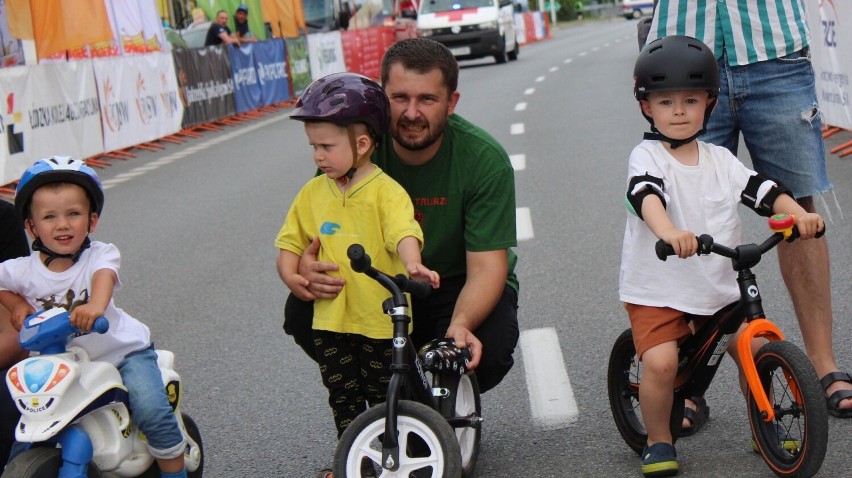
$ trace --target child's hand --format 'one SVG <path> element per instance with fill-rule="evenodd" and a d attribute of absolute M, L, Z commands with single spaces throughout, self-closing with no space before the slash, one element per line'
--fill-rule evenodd
<path fill-rule="evenodd" d="M 75 307 L 71 312 L 70 323 L 79 329 L 83 332 L 90 332 L 95 320 L 103 315 L 104 311 L 97 308 L 90 303 L 86 303 Z"/>
<path fill-rule="evenodd" d="M 420 263 L 410 263 L 407 267 L 409 277 L 417 281 L 430 283 L 433 289 L 436 289 L 440 287 L 440 279 L 438 273 L 430 270 Z"/>
<path fill-rule="evenodd" d="M 21 304 L 13 308 L 11 312 L 11 322 L 14 328 L 19 332 L 23 324 L 25 319 L 30 315 L 36 312 L 34 308 L 26 302 L 22 302 Z"/>
<path fill-rule="evenodd" d="M 660 239 L 671 245 L 678 257 L 684 259 L 694 255 L 698 249 L 698 242 L 694 233 L 674 228 L 661 235 Z"/>
<path fill-rule="evenodd" d="M 823 220 L 819 214 L 813 213 L 802 213 L 794 215 L 796 225 L 801 239 L 809 239 L 814 237 L 818 232 L 823 230 L 825 226 Z"/>

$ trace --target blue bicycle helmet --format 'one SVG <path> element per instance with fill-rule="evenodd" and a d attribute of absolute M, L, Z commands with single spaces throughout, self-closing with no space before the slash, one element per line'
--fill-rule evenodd
<path fill-rule="evenodd" d="M 82 161 L 66 156 L 53 156 L 46 159 L 40 159 L 24 172 L 19 181 L 16 190 L 15 205 L 19 215 L 25 221 L 29 214 L 29 207 L 34 191 L 43 185 L 60 182 L 66 182 L 79 185 L 86 191 L 92 206 L 92 210 L 100 215 L 104 204 L 104 193 L 103 188 L 94 170 Z"/>

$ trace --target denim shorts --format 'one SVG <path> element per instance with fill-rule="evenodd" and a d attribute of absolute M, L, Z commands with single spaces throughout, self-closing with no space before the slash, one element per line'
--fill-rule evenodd
<path fill-rule="evenodd" d="M 740 132 L 750 154 L 755 171 L 784 185 L 797 198 L 816 196 L 831 189 L 826 170 L 821 118 L 816 95 L 814 74 L 808 50 L 804 49 L 788 56 L 741 66 L 729 66 L 726 54 L 719 61 L 721 86 L 719 100 L 707 126 L 707 131 L 699 140 L 726 147 L 736 155 Z"/>
<path fill-rule="evenodd" d="M 127 355 L 117 366 L 129 396 L 129 405 L 133 421 L 147 437 L 149 451 L 156 458 L 174 458 L 183 454 L 185 442 L 172 409 L 169 403 L 158 365 L 155 347 L 152 345 L 147 348 Z"/>

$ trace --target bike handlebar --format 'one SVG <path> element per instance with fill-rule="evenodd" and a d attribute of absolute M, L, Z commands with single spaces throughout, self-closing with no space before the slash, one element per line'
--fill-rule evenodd
<path fill-rule="evenodd" d="M 39 311 L 27 317 L 19 333 L 19 342 L 22 348 L 26 350 L 44 353 L 58 353 L 64 351 L 65 345 L 71 337 L 83 332 L 78 328 L 70 324 L 70 311 L 58 307 L 51 309 Z M 102 334 L 107 332 L 109 328 L 109 321 L 102 315 L 95 320 L 89 332 Z"/>
<path fill-rule="evenodd" d="M 349 257 L 351 267 L 355 272 L 364 273 L 378 282 L 392 293 L 398 293 L 407 292 L 418 298 L 424 298 L 429 296 L 432 290 L 431 285 L 427 283 L 413 280 L 401 274 L 395 276 L 391 276 L 383 272 L 379 271 L 371 266 L 371 259 L 361 244 L 351 244 L 347 250 L 347 256 Z"/>

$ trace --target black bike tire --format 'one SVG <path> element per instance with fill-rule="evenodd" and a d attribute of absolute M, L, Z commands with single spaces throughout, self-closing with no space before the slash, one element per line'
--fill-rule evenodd
<path fill-rule="evenodd" d="M 790 453 L 779 446 L 775 425 L 781 418 L 777 417 L 771 424 L 767 424 L 763 419 L 750 391 L 748 395 L 749 418 L 751 430 L 763 458 L 775 474 L 781 477 L 811 477 L 819 471 L 826 453 L 828 434 L 828 416 L 824 398 L 815 372 L 807 356 L 794 344 L 784 341 L 772 341 L 765 344 L 754 356 L 758 374 L 765 391 L 774 386 L 771 372 L 780 369 L 789 377 L 784 379 L 794 381 L 802 396 L 802 402 L 799 407 L 804 418 L 804 426 L 795 428 L 800 434 L 800 445 L 798 454 Z M 770 394 L 771 401 L 775 394 Z"/>
<path fill-rule="evenodd" d="M 459 446 L 454 432 L 443 416 L 433 409 L 417 402 L 402 400 L 398 401 L 398 424 L 419 422 L 434 435 L 435 441 L 430 444 L 440 449 L 432 451 L 440 454 L 445 467 L 436 476 L 448 478 L 461 478 L 462 474 Z M 367 455 L 352 449 L 357 440 L 377 441 L 383 433 L 386 409 L 385 404 L 379 404 L 360 414 L 346 429 L 338 441 L 334 456 L 333 467 L 334 476 L 358 477 L 358 473 L 347 473 L 347 463 L 351 459 L 360 464 L 361 458 Z M 429 447 L 430 441 L 420 437 Z M 385 472 L 381 476 L 396 476 Z M 404 461 L 404 454 L 400 454 L 400 460 Z M 371 436 L 362 437 L 365 432 Z"/>
<path fill-rule="evenodd" d="M 460 397 L 459 388 L 460 383 L 465 383 L 470 389 L 469 393 L 473 396 L 474 406 L 474 411 L 477 417 L 482 417 L 481 396 L 475 372 L 462 377 L 456 374 L 437 374 L 436 381 L 437 387 L 448 389 L 449 397 L 439 399 L 439 410 L 442 415 L 447 418 L 458 416 L 458 397 Z M 472 438 L 471 452 L 467 458 L 461 453 L 462 446 L 460 441 L 460 453 L 463 478 L 471 478 L 475 476 L 475 470 L 480 450 L 482 427 L 478 424 L 472 429 L 473 435 L 466 435 Z M 469 433 L 455 430 L 457 438 L 462 439 L 462 434 Z"/>
<path fill-rule="evenodd" d="M 641 379 L 641 374 L 637 366 L 636 352 L 631 329 L 626 329 L 616 340 L 611 350 L 608 366 L 607 379 L 607 386 L 611 412 L 619 432 L 628 446 L 638 454 L 641 454 L 647 442 L 647 433 L 641 418 L 637 413 L 639 409 L 638 383 Z M 677 441 L 682 426 L 683 406 L 679 406 L 675 403 L 671 414 L 670 427 L 673 443 Z M 636 371 L 631 371 L 635 367 Z"/>
<path fill-rule="evenodd" d="M 53 447 L 34 447 L 19 454 L 7 465 L 0 478 L 53 478 L 58 476 L 59 470 L 62 465 L 61 449 Z M 100 473 L 97 467 L 94 463 L 89 463 L 87 470 L 87 478 L 100 478 Z"/>

